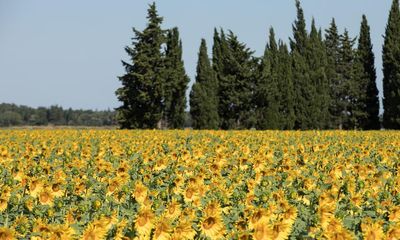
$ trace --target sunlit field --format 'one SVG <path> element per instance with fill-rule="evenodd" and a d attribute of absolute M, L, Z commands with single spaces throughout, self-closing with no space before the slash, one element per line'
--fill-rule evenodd
<path fill-rule="evenodd" d="M 275 131 L 128 131 L 106 130 L 0 130 L 0 239 L 220 239 L 390 239 L 400 239 L 400 132 L 352 132 L 330 131 L 289 132 Z"/>

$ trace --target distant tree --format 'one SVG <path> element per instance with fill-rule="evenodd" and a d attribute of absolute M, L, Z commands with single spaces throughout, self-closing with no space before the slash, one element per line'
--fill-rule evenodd
<path fill-rule="evenodd" d="M 65 125 L 64 111 L 62 107 L 57 105 L 53 105 L 52 107 L 51 105 L 47 112 L 47 117 L 48 121 L 50 124 L 59 125 Z"/>
<path fill-rule="evenodd" d="M 188 76 L 186 75 L 184 65 L 182 58 L 182 43 L 179 37 L 179 33 L 178 28 L 174 28 L 168 32 L 166 46 L 165 70 L 164 74 L 165 82 L 164 86 L 165 102 L 165 116 L 168 128 L 183 128 L 185 121 L 185 112 L 187 99 L 186 98 L 186 94 L 187 86 L 190 80 Z"/>
<path fill-rule="evenodd" d="M 376 83 L 376 79 L 375 58 L 373 51 L 373 47 L 371 41 L 370 32 L 370 28 L 367 19 L 365 15 L 363 15 L 360 29 L 360 33 L 358 42 L 357 59 L 359 62 L 361 69 L 362 76 L 360 76 L 361 84 L 360 86 L 364 92 L 365 96 L 364 101 L 362 104 L 363 110 L 365 112 L 365 116 L 360 123 L 360 128 L 368 130 L 375 129 L 380 129 L 379 114 L 379 101 L 378 94 L 379 94 Z"/>
<path fill-rule="evenodd" d="M 296 118 L 294 110 L 295 101 L 294 96 L 295 93 L 294 90 L 292 72 L 292 66 L 291 57 L 287 45 L 280 41 L 279 42 L 279 61 L 278 59 L 279 64 L 277 67 L 277 73 L 279 81 L 278 89 L 280 90 L 281 100 L 280 108 L 281 118 L 282 123 L 281 128 L 285 130 L 290 130 L 294 128 Z"/>
<path fill-rule="evenodd" d="M 324 43 L 322 39 L 321 32 L 317 30 L 316 25 L 314 19 L 312 21 L 311 30 L 309 38 L 308 52 L 307 59 L 309 67 L 309 75 L 311 83 L 312 90 L 311 101 L 309 105 L 310 109 L 311 124 L 310 127 L 316 129 L 324 129 L 329 128 L 330 113 L 329 112 L 330 96 L 329 91 L 329 84 L 326 73 L 327 69 L 328 62 L 326 53 L 326 49 Z"/>
<path fill-rule="evenodd" d="M 117 90 L 116 93 L 118 100 L 122 102 L 122 105 L 116 109 L 118 113 L 118 121 L 121 128 L 155 128 L 159 127 L 163 116 L 163 111 L 165 107 L 164 91 L 165 83 L 162 75 L 164 66 L 163 54 L 161 51 L 161 47 L 164 41 L 164 32 L 161 28 L 162 19 L 157 12 L 155 3 L 153 3 L 148 10 L 147 18 L 149 22 L 146 28 L 143 32 L 133 29 L 135 35 L 132 47 L 126 47 L 125 49 L 131 59 L 131 63 L 123 62 L 126 71 L 125 75 L 119 78 L 123 86 Z"/>
<path fill-rule="evenodd" d="M 224 129 L 236 129 L 249 128 L 253 126 L 255 121 L 254 110 L 252 103 L 253 94 L 255 85 L 254 82 L 254 72 L 256 64 L 252 56 L 253 52 L 238 40 L 237 36 L 230 31 L 226 39 L 223 31 L 221 31 L 220 40 L 221 59 L 222 63 L 218 70 L 219 96 L 219 115 L 221 119 L 221 127 Z"/>
<path fill-rule="evenodd" d="M 257 114 L 257 129 L 278 129 L 282 128 L 282 118 L 280 110 L 281 108 L 281 103 L 282 93 L 279 88 L 280 87 L 279 80 L 279 68 L 280 63 L 278 46 L 275 38 L 275 34 L 273 28 L 270 28 L 269 37 L 269 41 L 266 47 L 261 63 L 261 73 L 258 79 L 257 86 L 255 89 L 255 96 L 257 108 L 256 112 Z"/>
<path fill-rule="evenodd" d="M 383 104 L 384 109 L 383 120 L 383 126 L 387 129 L 400 129 L 400 17 L 399 0 L 393 0 L 391 8 L 384 38 L 383 53 L 383 89 L 384 93 Z"/>
<path fill-rule="evenodd" d="M 309 129 L 314 128 L 313 124 L 315 119 L 313 116 L 314 113 L 311 104 L 316 94 L 315 86 L 312 83 L 310 76 L 310 69 L 307 61 L 307 57 L 309 53 L 309 37 L 307 32 L 303 9 L 301 8 L 300 1 L 296 0 L 297 18 L 293 25 L 293 39 L 290 39 L 292 62 L 292 70 L 294 82 L 295 96 L 295 103 L 294 107 L 296 118 L 295 125 L 295 129 Z"/>
<path fill-rule="evenodd" d="M 19 125 L 23 124 L 23 120 L 21 115 L 19 113 L 12 111 L 6 111 L 0 114 L 0 126 L 6 126 L 6 127 Z"/>
<path fill-rule="evenodd" d="M 38 107 L 36 111 L 36 116 L 37 116 L 36 120 L 34 124 L 37 125 L 47 125 L 49 120 L 47 114 L 47 108 L 43 107 Z"/>
<path fill-rule="evenodd" d="M 327 56 L 327 65 L 326 74 L 330 90 L 330 99 L 329 110 L 330 114 L 329 127 L 335 129 L 340 128 L 343 124 L 342 113 L 343 109 L 342 104 L 342 100 L 343 84 L 341 80 L 339 67 L 340 57 L 340 38 L 335 21 L 333 18 L 330 25 L 330 28 L 326 30 L 325 39 L 325 44 Z"/>
<path fill-rule="evenodd" d="M 196 129 L 217 129 L 219 125 L 218 106 L 218 83 L 214 72 L 207 54 L 207 50 L 206 41 L 202 38 L 198 58 L 196 80 L 192 87 L 190 95 L 190 110 L 192 121 L 193 127 Z"/>
<path fill-rule="evenodd" d="M 362 89 L 362 71 L 362 67 L 356 58 L 356 52 L 354 48 L 355 39 L 350 38 L 347 29 L 340 38 L 341 46 L 340 51 L 339 72 L 341 80 L 340 79 L 341 84 L 340 89 L 342 90 L 340 93 L 341 121 L 342 127 L 345 129 L 353 129 L 360 128 L 361 121 L 365 116 L 366 114 L 363 107 L 363 103 L 365 98 L 365 93 Z"/>

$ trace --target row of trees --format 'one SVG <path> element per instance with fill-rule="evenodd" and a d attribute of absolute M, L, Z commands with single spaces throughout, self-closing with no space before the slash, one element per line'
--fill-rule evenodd
<path fill-rule="evenodd" d="M 380 129 L 378 91 L 376 85 L 376 72 L 374 64 L 374 57 L 367 18 L 363 15 L 358 38 L 351 38 L 347 30 L 340 34 L 333 18 L 328 30 L 317 29 L 314 19 L 311 25 L 311 30 L 307 31 L 303 10 L 296 0 L 297 18 L 293 25 L 293 34 L 289 46 L 281 40 L 276 40 L 273 28 L 270 29 L 268 42 L 263 57 L 254 57 L 254 53 L 231 31 L 215 30 L 212 49 L 212 58 L 208 57 L 206 40 L 202 39 L 198 57 L 196 80 L 190 92 L 190 113 L 192 117 L 192 126 L 197 129 L 244 129 L 248 128 L 267 129 Z M 166 30 L 161 29 L 162 18 L 158 16 L 155 4 L 151 4 L 148 13 L 149 23 L 143 33 L 134 29 L 135 36 L 133 46 L 125 48 L 131 59 L 131 63 L 123 62 L 127 73 L 120 78 L 123 86 L 115 92 L 123 105 L 117 109 L 118 120 L 122 128 L 179 128 L 183 126 L 186 99 L 185 94 L 189 80 L 185 73 L 182 58 L 182 44 L 179 38 L 178 29 Z M 384 107 L 385 111 L 383 123 L 385 128 L 400 129 L 400 17 L 398 0 L 393 0 L 386 33 L 383 53 L 384 67 Z"/>
<path fill-rule="evenodd" d="M 2 103 L 0 106 L 0 127 L 5 127 L 23 125 L 37 126 L 50 125 L 88 126 L 112 126 L 117 124 L 115 118 L 115 112 L 110 110 L 106 111 L 79 110 L 65 109 L 59 106 L 55 105 L 48 108 L 44 107 L 33 108 L 26 106 L 20 106 L 13 104 Z"/>

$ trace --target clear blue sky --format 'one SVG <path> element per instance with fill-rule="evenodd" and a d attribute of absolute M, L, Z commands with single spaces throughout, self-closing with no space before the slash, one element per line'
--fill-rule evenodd
<path fill-rule="evenodd" d="M 65 108 L 102 109 L 113 108 L 120 105 L 113 92 L 121 85 L 116 78 L 124 73 L 120 60 L 128 58 L 123 48 L 131 43 L 132 27 L 142 30 L 145 26 L 148 4 L 153 1 L 137 0 L 121 0 L 117 1 L 103 0 L 0 0 L 0 101 L 26 105 L 34 107 L 58 104 Z M 189 0 L 156 1 L 160 15 L 164 17 L 163 28 L 179 27 L 183 42 L 184 58 L 186 70 L 192 81 L 194 80 L 198 49 L 201 38 L 206 38 L 210 50 L 212 43 L 213 27 L 221 27 L 231 30 L 259 56 L 263 53 L 267 38 L 268 27 L 273 26 L 278 37 L 287 42 L 292 33 L 291 26 L 296 16 L 294 0 L 205 0 L 201 1 Z M 332 17 L 335 17 L 341 33 L 346 27 L 354 38 L 358 33 L 362 14 L 366 14 L 369 20 L 376 59 L 376 65 L 378 76 L 378 89 L 382 90 L 381 53 L 384 32 L 391 0 L 303 0 L 302 4 L 309 29 L 312 16 L 316 19 L 317 25 L 323 29 L 328 27 Z"/>

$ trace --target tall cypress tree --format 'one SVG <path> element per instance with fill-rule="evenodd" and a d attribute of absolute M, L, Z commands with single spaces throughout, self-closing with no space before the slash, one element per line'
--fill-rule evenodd
<path fill-rule="evenodd" d="M 299 0 L 296 0 L 297 18 L 293 25 L 293 39 L 290 39 L 291 52 L 292 58 L 292 65 L 295 94 L 295 101 L 296 103 L 294 107 L 296 116 L 295 127 L 297 129 L 308 129 L 313 128 L 313 124 L 312 109 L 310 105 L 313 100 L 315 93 L 315 86 L 311 85 L 310 75 L 310 71 L 307 59 L 309 48 L 309 37 L 306 28 L 306 24 L 303 11 Z"/>
<path fill-rule="evenodd" d="M 311 84 L 309 85 L 313 88 L 310 89 L 311 95 L 311 100 L 309 105 L 310 109 L 311 125 L 310 127 L 316 129 L 325 129 L 329 127 L 329 105 L 330 101 L 328 81 L 326 76 L 327 60 L 326 52 L 324 44 L 322 38 L 321 33 L 317 29 L 313 18 L 309 40 L 308 51 L 307 59 L 309 67 L 309 73 Z"/>
<path fill-rule="evenodd" d="M 357 60 L 361 65 L 361 71 L 362 75 L 360 79 L 362 83 L 360 87 L 361 87 L 364 92 L 365 96 L 363 104 L 363 110 L 366 114 L 364 119 L 360 123 L 360 128 L 367 130 L 376 129 L 380 129 L 379 114 L 379 106 L 378 91 L 376 83 L 376 79 L 375 58 L 373 51 L 373 47 L 371 41 L 370 32 L 370 28 L 367 19 L 365 15 L 363 15 L 360 30 L 357 53 Z"/>
<path fill-rule="evenodd" d="M 253 52 L 248 49 L 245 44 L 241 43 L 231 31 L 226 38 L 222 30 L 220 36 L 218 37 L 220 46 L 219 45 L 220 58 L 216 58 L 214 64 L 218 64 L 217 69 L 219 96 L 219 114 L 221 122 L 221 127 L 224 129 L 234 129 L 251 128 L 255 120 L 254 114 L 254 110 L 252 105 L 252 101 L 254 89 L 254 76 L 255 62 L 252 56 Z"/>
<path fill-rule="evenodd" d="M 330 90 L 330 104 L 329 108 L 330 116 L 329 127 L 336 129 L 342 127 L 342 113 L 343 109 L 342 104 L 342 92 L 344 91 L 341 80 L 339 67 L 340 59 L 340 38 L 335 21 L 333 18 L 330 25 L 330 28 L 326 30 L 325 39 L 325 44 L 327 56 L 327 66 L 326 73 L 329 86 Z"/>
<path fill-rule="evenodd" d="M 277 43 L 275 38 L 275 34 L 273 28 L 270 28 L 269 37 L 269 41 L 265 49 L 265 52 L 261 62 L 261 73 L 258 79 L 255 97 L 256 98 L 257 112 L 257 129 L 280 129 L 282 124 L 282 117 L 280 114 L 280 99 L 280 94 L 278 73 L 279 71 L 278 66 L 280 65 L 279 60 L 279 52 Z"/>
<path fill-rule="evenodd" d="M 186 92 L 189 81 L 189 77 L 186 75 L 184 65 L 182 58 L 182 43 L 179 37 L 179 32 L 177 28 L 173 28 L 172 30 L 168 31 L 166 45 L 165 69 L 164 73 L 165 83 L 164 87 L 165 109 L 164 117 L 168 128 L 183 128 L 185 121 L 185 111 L 187 99 L 186 98 Z"/>
<path fill-rule="evenodd" d="M 281 123 L 282 121 L 281 129 L 290 130 L 294 128 L 296 118 L 294 110 L 295 101 L 294 96 L 294 90 L 292 72 L 292 66 L 291 57 L 287 45 L 280 41 L 279 42 L 279 61 L 278 59 L 279 64 L 277 67 L 277 73 L 279 82 L 278 87 L 281 97 L 280 109 Z"/>
<path fill-rule="evenodd" d="M 362 79 L 362 66 L 357 60 L 356 55 L 357 53 L 353 47 L 355 43 L 355 39 L 351 39 L 346 29 L 340 40 L 341 44 L 340 53 L 339 71 L 340 77 L 340 89 L 341 89 L 339 102 L 341 110 L 341 126 L 345 129 L 355 129 L 360 128 L 362 120 L 366 115 L 363 104 L 365 97 L 365 93 L 362 89 L 363 84 Z"/>
<path fill-rule="evenodd" d="M 210 61 L 208 57 L 207 50 L 206 41 L 202 38 L 198 58 L 196 81 L 193 86 L 190 95 L 190 112 L 192 117 L 193 123 L 193 127 L 196 129 L 217 129 L 219 124 L 218 107 L 218 85 L 215 74 L 212 68 Z"/>
<path fill-rule="evenodd" d="M 384 110 L 383 119 L 383 126 L 387 129 L 400 129 L 400 19 L 399 0 L 393 0 L 385 33 L 383 49 L 383 76 L 384 74 L 383 83 L 384 96 L 383 103 Z"/>
<path fill-rule="evenodd" d="M 149 6 L 147 18 L 149 22 L 146 28 L 143 32 L 133 29 L 135 35 L 132 47 L 126 47 L 125 49 L 131 59 L 132 63 L 122 62 L 127 73 L 123 76 L 119 78 L 122 84 L 121 88 L 117 89 L 116 93 L 118 100 L 122 102 L 122 106 L 117 108 L 118 120 L 121 128 L 156 128 L 159 124 L 163 114 L 164 88 L 164 80 L 161 73 L 164 67 L 163 59 L 163 55 L 161 51 L 161 46 L 164 40 L 164 33 L 160 26 L 164 18 L 158 16 L 155 3 Z"/>

